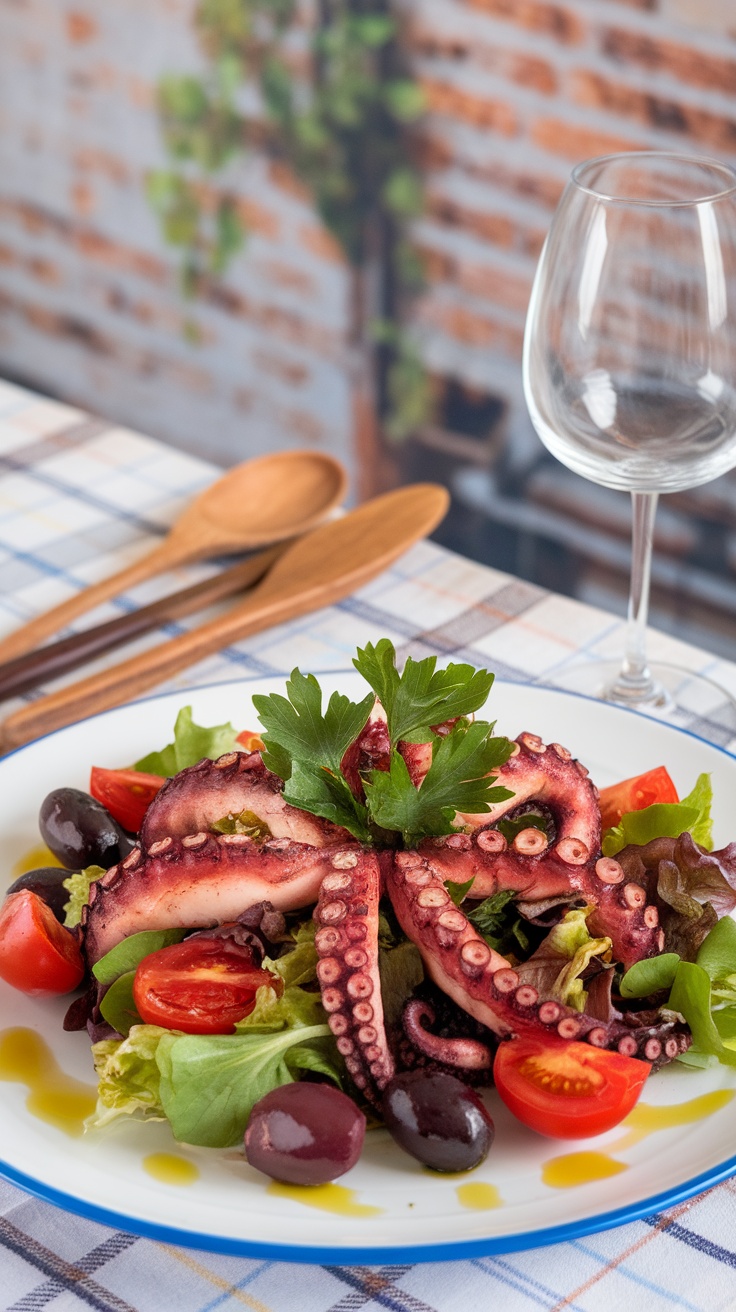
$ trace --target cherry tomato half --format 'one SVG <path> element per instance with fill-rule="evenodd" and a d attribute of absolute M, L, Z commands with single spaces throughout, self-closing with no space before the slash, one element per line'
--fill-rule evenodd
<path fill-rule="evenodd" d="M 649 1063 L 579 1042 L 546 1042 L 529 1038 L 519 1038 L 499 1044 L 494 1063 L 494 1080 L 500 1097 L 518 1119 L 541 1134 L 557 1138 L 583 1138 L 605 1132 L 620 1122 L 634 1107 L 650 1071 Z"/>
<path fill-rule="evenodd" d="M 261 751 L 265 745 L 263 739 L 257 731 L 244 730 L 237 736 L 236 741 L 242 745 L 246 752 Z"/>
<path fill-rule="evenodd" d="M 656 803 L 675 803 L 679 801 L 677 790 L 665 767 L 661 766 L 601 790 L 600 795 L 600 805 L 603 831 L 618 824 L 623 814 L 645 808 Z"/>
<path fill-rule="evenodd" d="M 84 975 L 84 964 L 76 937 L 58 921 L 49 906 L 35 893 L 26 889 L 9 895 L 0 909 L 0 977 L 17 989 L 33 996 L 63 994 L 77 988 Z"/>
<path fill-rule="evenodd" d="M 180 1030 L 187 1033 L 217 1034 L 232 1033 L 235 1023 L 253 1010 L 257 988 L 269 983 L 280 992 L 283 984 L 275 976 L 256 965 L 249 949 L 222 938 L 197 936 L 152 953 L 141 961 L 136 971 L 133 987 L 133 996 L 138 1012 L 147 1023 Z"/>
<path fill-rule="evenodd" d="M 90 792 L 95 799 L 103 804 L 116 821 L 131 833 L 138 833 L 148 806 L 166 780 L 160 776 L 139 772 L 132 769 L 111 770 L 92 766 L 90 778 Z"/>

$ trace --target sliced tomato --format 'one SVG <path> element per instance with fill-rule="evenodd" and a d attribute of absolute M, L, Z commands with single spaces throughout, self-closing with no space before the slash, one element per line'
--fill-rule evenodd
<path fill-rule="evenodd" d="M 600 805 L 603 831 L 618 824 L 623 814 L 645 808 L 656 803 L 675 803 L 679 801 L 677 790 L 665 767 L 661 766 L 601 790 L 600 797 Z"/>
<path fill-rule="evenodd" d="M 67 993 L 77 987 L 84 975 L 84 964 L 76 937 L 58 921 L 47 903 L 35 893 L 26 889 L 9 895 L 0 909 L 0 977 L 17 989 L 34 996 Z"/>
<path fill-rule="evenodd" d="M 518 1038 L 499 1044 L 494 1064 L 494 1080 L 500 1097 L 518 1119 L 541 1134 L 557 1138 L 583 1138 L 605 1132 L 620 1122 L 634 1107 L 650 1072 L 649 1063 L 579 1042 L 545 1041 L 530 1038 Z"/>
<path fill-rule="evenodd" d="M 130 769 L 111 770 L 92 766 L 90 778 L 90 792 L 94 798 L 103 804 L 118 823 L 131 833 L 139 833 L 146 810 L 164 783 L 164 778 Z"/>
<path fill-rule="evenodd" d="M 255 731 L 244 730 L 237 736 L 236 741 L 242 745 L 247 752 L 259 751 L 262 750 L 265 744 L 260 734 Z"/>
<path fill-rule="evenodd" d="M 235 1023 L 253 1010 L 257 988 L 270 983 L 280 992 L 283 984 L 276 977 L 256 964 L 250 950 L 225 939 L 198 935 L 150 954 L 139 963 L 133 983 L 133 997 L 140 1016 L 148 1023 L 192 1033 L 213 1034 L 233 1033 Z"/>

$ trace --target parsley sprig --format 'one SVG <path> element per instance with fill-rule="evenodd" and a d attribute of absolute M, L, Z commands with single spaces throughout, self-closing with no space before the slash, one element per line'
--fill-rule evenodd
<path fill-rule="evenodd" d="M 401 674 L 397 671 L 395 649 L 389 639 L 382 639 L 375 646 L 369 642 L 363 650 L 359 649 L 353 663 L 377 695 L 386 713 L 389 733 L 392 745 L 402 741 L 418 743 L 428 741 L 427 732 L 433 725 L 472 714 L 486 703 L 494 678 L 493 674 L 466 664 L 450 664 L 444 669 L 437 670 L 434 656 L 417 661 L 409 657 Z"/>
<path fill-rule="evenodd" d="M 254 696 L 254 704 L 264 730 L 264 763 L 285 781 L 285 801 L 342 826 L 361 841 L 395 842 L 399 834 L 410 847 L 425 837 L 451 833 L 456 812 L 485 813 L 494 802 L 511 797 L 506 789 L 494 787 L 494 771 L 508 759 L 512 747 L 506 738 L 494 736 L 492 723 L 467 720 L 485 702 L 494 676 L 464 663 L 437 670 L 435 656 L 418 661 L 409 658 L 402 673 L 397 670 L 395 649 L 388 639 L 359 650 L 354 663 L 374 691 L 356 704 L 340 693 L 333 693 L 323 714 L 321 690 L 315 677 L 294 670 L 286 686 L 287 695 Z M 386 712 L 390 748 L 388 771 L 370 770 L 363 781 L 365 800 L 355 796 L 341 771 L 342 757 L 366 724 L 374 704 L 376 693 Z M 420 786 L 415 786 L 398 747 L 400 742 L 432 742 L 432 762 Z M 436 735 L 431 726 L 454 720 L 449 732 Z"/>
<path fill-rule="evenodd" d="M 362 841 L 371 841 L 366 805 L 354 796 L 340 769 L 343 756 L 365 725 L 374 705 L 374 696 L 369 693 L 360 703 L 353 703 L 344 695 L 334 692 L 322 714 L 322 691 L 316 678 L 295 669 L 286 685 L 287 697 L 276 694 L 254 696 L 253 703 L 265 730 L 263 758 L 265 765 L 285 781 L 285 801 L 344 827 Z"/>

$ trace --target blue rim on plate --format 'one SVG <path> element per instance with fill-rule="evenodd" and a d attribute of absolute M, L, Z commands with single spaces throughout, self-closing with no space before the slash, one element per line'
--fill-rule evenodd
<path fill-rule="evenodd" d="M 438 1243 L 415 1244 L 343 1246 L 274 1243 L 185 1229 L 139 1218 L 101 1206 L 48 1185 L 0 1159 L 0 1176 L 28 1193 L 63 1210 L 110 1227 L 159 1241 L 220 1254 L 312 1264 L 383 1263 L 399 1260 L 415 1262 L 446 1261 L 525 1250 L 557 1244 L 640 1220 L 683 1202 L 736 1174 L 736 1154 L 695 1176 L 664 1191 L 593 1216 L 577 1218 L 563 1224 L 507 1234 Z M 207 692 L 223 686 L 220 682 L 158 693 L 129 704 L 124 710 L 153 701 Z M 706 744 L 711 750 L 733 761 L 735 754 L 684 727 L 665 723 L 667 730 Z M 226 681 L 228 688 L 235 684 L 246 685 L 284 676 L 263 674 Z M 66 731 L 60 728 L 7 754 L 4 759 Z M 543 691 L 557 692 L 563 697 L 588 702 L 593 700 L 581 694 L 548 686 Z M 663 721 L 623 706 L 614 709 L 662 725 Z M 337 677 L 354 671 L 332 669 L 315 672 L 321 675 Z M 534 687 L 521 681 L 498 680 L 499 686 Z M 92 715 L 77 724 L 100 717 Z"/>
<path fill-rule="evenodd" d="M 676 1205 L 722 1182 L 736 1173 L 735 1157 L 675 1188 L 597 1216 L 535 1231 L 440 1244 L 363 1247 L 312 1247 L 225 1238 L 147 1222 L 102 1208 L 42 1184 L 0 1162 L 0 1175 L 32 1194 L 60 1208 L 104 1225 L 159 1241 L 210 1252 L 246 1257 L 311 1264 L 380 1264 L 402 1260 L 417 1262 L 447 1261 L 533 1249 L 571 1240 L 636 1221 Z"/>

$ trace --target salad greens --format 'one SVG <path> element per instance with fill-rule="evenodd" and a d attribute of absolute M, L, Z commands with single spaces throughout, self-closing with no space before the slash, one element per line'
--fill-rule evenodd
<path fill-rule="evenodd" d="M 664 837 L 676 837 L 685 832 L 690 832 L 696 842 L 710 851 L 712 847 L 712 824 L 711 820 L 712 790 L 709 774 L 701 774 L 687 797 L 676 803 L 656 803 L 646 808 L 624 814 L 618 825 L 608 830 L 602 838 L 602 850 L 605 857 L 614 857 L 629 844 L 644 845 L 654 839 Z"/>
<path fill-rule="evenodd" d="M 493 724 L 466 719 L 486 701 L 494 675 L 465 664 L 452 664 L 438 672 L 434 656 L 417 662 L 409 658 L 401 675 L 396 668 L 396 650 L 387 638 L 358 651 L 354 664 L 374 690 L 356 704 L 340 693 L 333 693 L 323 714 L 321 689 L 315 677 L 294 670 L 286 685 L 287 695 L 254 696 L 253 701 L 264 729 L 264 763 L 284 780 L 286 802 L 341 825 L 362 842 L 390 841 L 400 833 L 410 846 L 424 837 L 452 833 L 455 812 L 484 813 L 493 803 L 511 796 L 506 789 L 494 788 L 492 771 L 506 762 L 513 748 L 507 739 L 493 736 Z M 365 801 L 355 796 L 341 770 L 342 759 L 368 721 L 376 694 L 386 711 L 389 746 L 389 770 L 371 770 L 364 782 Z M 447 734 L 433 736 L 431 765 L 419 788 L 413 782 L 397 743 L 425 741 L 430 726 L 455 720 Z"/>
<path fill-rule="evenodd" d="M 681 960 L 676 953 L 668 953 L 637 963 L 624 975 L 620 991 L 624 997 L 647 997 L 669 989 L 666 1010 L 684 1017 L 693 1034 L 693 1046 L 678 1059 L 692 1066 L 707 1066 L 718 1060 L 725 1064 L 736 1066 L 736 922 L 725 915 L 710 931 L 699 950 L 695 962 Z"/>
<path fill-rule="evenodd" d="M 435 657 L 408 661 L 400 674 L 392 642 L 385 639 L 360 649 L 353 663 L 371 690 L 357 702 L 335 691 L 325 703 L 316 677 L 293 670 L 284 693 L 253 697 L 263 731 L 265 765 L 284 780 L 285 801 L 346 828 L 357 840 L 380 846 L 414 845 L 424 838 L 452 833 L 456 813 L 482 814 L 512 794 L 496 785 L 494 773 L 510 758 L 512 743 L 494 735 L 494 723 L 471 719 L 487 700 L 494 675 L 462 663 L 438 669 Z M 311 1073 L 340 1085 L 344 1068 L 317 989 L 315 927 L 311 920 L 292 928 L 289 946 L 261 964 L 280 981 L 258 988 L 254 1009 L 228 1034 L 186 1034 L 142 1022 L 133 999 L 134 974 L 143 957 L 185 937 L 186 930 L 146 931 L 130 936 L 98 961 L 92 971 L 100 988 L 99 1013 L 122 1036 L 92 1045 L 99 1084 L 98 1107 L 88 1123 L 98 1128 L 123 1115 L 169 1120 L 175 1138 L 202 1146 L 225 1147 L 241 1141 L 253 1105 L 272 1089 Z M 626 847 L 689 833 L 700 847 L 688 861 L 660 863 L 658 894 L 670 919 L 683 925 L 666 940 L 678 948 L 637 963 L 620 980 L 620 994 L 627 999 L 667 1000 L 662 1012 L 685 1018 L 695 1041 L 681 1060 L 697 1066 L 720 1060 L 736 1066 L 736 924 L 727 917 L 706 931 L 734 894 L 712 856 L 710 809 L 712 797 L 709 776 L 702 774 L 686 799 L 627 814 L 603 836 L 603 854 L 614 857 Z M 522 916 L 516 891 L 503 890 L 464 908 L 469 920 L 494 950 L 522 965 L 524 982 L 582 1012 L 590 967 L 611 969 L 611 939 L 591 936 L 587 923 L 592 907 L 559 907 L 562 918 L 550 928 Z M 426 977 L 420 951 L 398 929 L 388 908 L 379 924 L 379 969 L 386 1022 L 399 1025 L 404 1005 Z M 178 713 L 171 744 L 138 760 L 134 769 L 168 777 L 206 757 L 216 757 L 237 747 L 237 732 L 230 723 L 207 729 L 194 723 L 190 706 Z M 378 696 L 386 719 L 387 769 L 361 769 L 359 788 L 350 787 L 346 757 L 370 719 Z M 93 867 L 67 878 L 66 925 L 75 926 L 100 868 Z M 215 833 L 246 833 L 259 842 L 271 833 L 255 813 L 244 811 L 213 823 Z M 545 830 L 548 818 L 533 808 L 498 822 L 508 842 L 530 825 Z M 398 743 L 428 744 L 429 763 L 420 786 L 416 786 Z M 472 895 L 472 880 L 445 884 L 456 905 Z"/>
<path fill-rule="evenodd" d="M 313 925 L 304 925 L 296 932 L 294 949 L 276 960 L 264 958 L 263 967 L 280 977 L 285 986 L 281 997 L 270 984 L 257 990 L 255 1009 L 235 1026 L 233 1035 L 190 1035 L 135 1022 L 122 1041 L 104 1040 L 93 1045 L 92 1050 L 99 1082 L 98 1106 L 87 1126 L 98 1128 L 120 1115 L 137 1112 L 147 1118 L 168 1118 L 176 1139 L 203 1146 L 224 1147 L 241 1141 L 252 1106 L 270 1090 L 297 1079 L 305 1071 L 316 1072 L 340 1085 L 343 1068 L 318 994 L 302 986 L 317 977 Z M 132 971 L 119 976 L 103 1001 L 117 988 L 124 989 Z"/>
<path fill-rule="evenodd" d="M 80 923 L 83 908 L 89 900 L 89 891 L 91 884 L 99 879 L 104 875 L 105 871 L 101 866 L 93 865 L 70 875 L 61 882 L 69 894 L 69 899 L 64 906 L 64 925 L 68 928 L 73 928 Z"/>
<path fill-rule="evenodd" d="M 191 705 L 179 710 L 174 728 L 174 740 L 162 750 L 149 753 L 138 761 L 132 768 L 138 771 L 165 777 L 170 777 L 205 758 L 215 759 L 229 751 L 234 750 L 237 744 L 237 731 L 230 723 L 206 728 L 198 725 L 193 721 Z"/>

